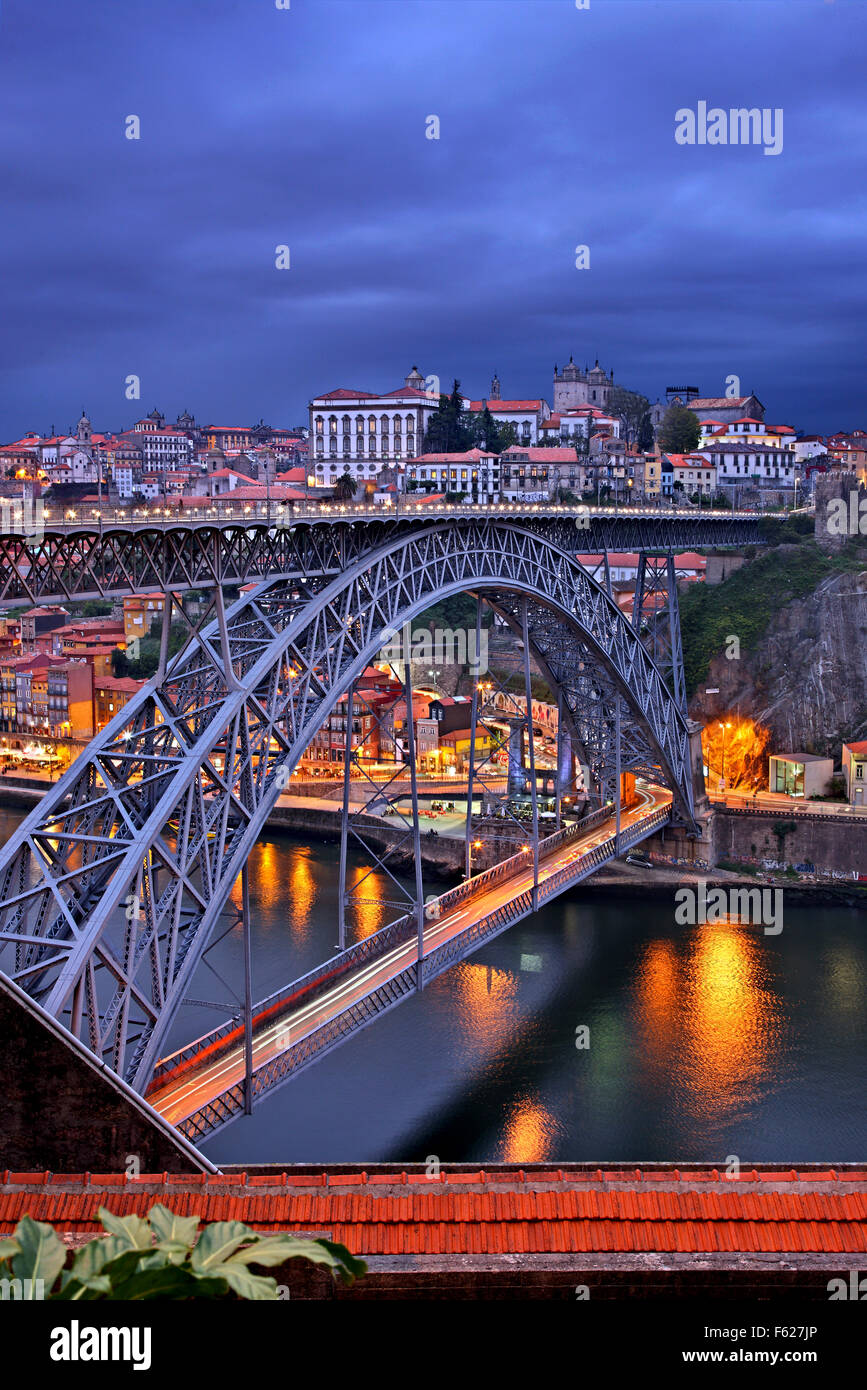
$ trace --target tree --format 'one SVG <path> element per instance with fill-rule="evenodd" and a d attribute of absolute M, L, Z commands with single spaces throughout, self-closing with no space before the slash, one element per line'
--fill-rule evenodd
<path fill-rule="evenodd" d="M 473 446 L 498 454 L 511 445 L 518 442 L 514 426 L 510 423 L 498 423 L 493 417 L 487 404 L 483 410 L 475 415 L 467 426 L 472 433 Z"/>
<path fill-rule="evenodd" d="M 357 482 L 348 472 L 344 472 L 337 480 L 335 487 L 335 495 L 342 500 L 348 500 L 354 497 L 357 490 Z"/>
<path fill-rule="evenodd" d="M 438 453 L 465 452 L 473 447 L 473 424 L 467 420 L 467 413 L 463 407 L 460 391 L 460 381 L 455 378 L 450 396 L 441 394 L 437 410 L 431 415 L 423 443 L 423 451 Z"/>
<path fill-rule="evenodd" d="M 641 422 L 639 429 L 637 445 L 638 449 L 642 452 L 648 452 L 653 449 L 654 440 L 654 436 L 650 410 L 647 410 L 643 416 Z"/>
<path fill-rule="evenodd" d="M 649 418 L 650 404 L 647 398 L 639 393 L 629 391 L 621 387 L 614 387 L 609 394 L 607 409 L 609 414 L 621 421 L 622 435 L 627 445 L 637 444 L 645 416 Z"/>
<path fill-rule="evenodd" d="M 129 660 L 123 650 L 116 646 L 112 651 L 110 656 L 112 671 L 114 677 L 123 677 L 127 675 L 129 671 Z"/>
<path fill-rule="evenodd" d="M 692 452 L 697 447 L 701 432 L 701 426 L 698 416 L 686 407 L 673 403 L 667 411 L 660 425 L 658 433 L 658 441 L 661 449 L 669 453 L 683 454 Z"/>

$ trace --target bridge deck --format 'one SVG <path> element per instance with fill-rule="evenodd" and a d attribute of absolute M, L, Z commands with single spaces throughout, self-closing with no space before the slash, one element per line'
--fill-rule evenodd
<path fill-rule="evenodd" d="M 253 1027 L 254 1095 L 261 1096 L 287 1080 L 416 990 L 418 983 L 418 939 L 410 922 L 396 945 L 392 927 L 376 934 L 382 948 L 375 954 L 365 954 L 363 942 L 256 1008 Z M 189 1137 L 199 1139 L 244 1113 L 245 1062 L 243 1028 L 229 1025 L 163 1062 L 147 1098 L 157 1111 Z M 517 868 L 500 878 L 495 870 L 443 895 L 439 900 L 445 910 L 424 926 L 423 984 L 535 909 L 532 866 L 528 856 L 516 856 Z M 616 857 L 614 823 L 610 817 L 589 829 L 558 833 L 540 847 L 538 902 L 554 897 Z M 620 852 L 651 834 L 668 819 L 672 795 L 662 788 L 646 787 L 639 790 L 639 804 L 622 814 Z M 340 962 L 348 958 L 348 970 Z"/>

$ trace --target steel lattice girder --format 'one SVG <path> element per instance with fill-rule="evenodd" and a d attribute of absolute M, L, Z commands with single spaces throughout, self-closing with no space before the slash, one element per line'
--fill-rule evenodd
<path fill-rule="evenodd" d="M 264 586 L 230 608 L 225 624 L 230 664 L 225 663 L 216 622 L 174 660 L 162 685 L 140 690 L 42 800 L 0 853 L 0 967 L 137 1089 L 146 1088 L 165 1032 L 243 864 L 254 845 L 289 771 L 350 684 L 381 649 L 389 634 L 440 599 L 465 591 L 525 594 L 554 613 L 628 704 L 685 817 L 692 816 L 687 724 L 633 627 L 572 555 L 518 524 L 482 520 L 467 526 L 444 524 L 400 534 L 333 578 Z"/>
<path fill-rule="evenodd" d="M 278 506 L 276 524 L 261 520 L 185 524 L 181 517 L 166 525 L 112 523 L 101 528 L 80 523 L 54 527 L 35 537 L 11 532 L 0 536 L 0 606 L 91 598 L 146 591 L 185 590 L 269 579 L 334 574 L 396 537 L 446 524 L 472 531 L 486 515 L 483 507 L 469 515 L 457 508 L 446 522 L 429 518 L 330 517 L 298 523 L 290 515 L 281 520 Z M 661 551 L 764 543 L 760 518 L 742 518 L 723 513 L 700 516 L 604 512 L 590 516 L 588 525 L 576 527 L 575 518 L 536 504 L 514 522 L 568 551 Z M 503 516 L 486 518 L 502 524 Z"/>

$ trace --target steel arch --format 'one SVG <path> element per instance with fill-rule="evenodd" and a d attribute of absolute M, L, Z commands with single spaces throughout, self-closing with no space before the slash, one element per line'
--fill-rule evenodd
<path fill-rule="evenodd" d="M 91 1050 L 141 1091 L 147 1086 L 163 1037 L 235 881 L 290 771 L 345 689 L 381 649 L 388 633 L 439 600 L 464 590 L 527 594 L 574 636 L 628 703 L 685 817 L 692 815 L 687 723 L 631 624 L 573 556 L 520 524 L 488 519 L 461 528 L 445 523 L 394 537 L 337 576 L 265 585 L 239 602 L 174 660 L 161 686 L 144 688 L 96 739 L 27 819 L 0 853 L 0 967 L 83 1040 Z"/>

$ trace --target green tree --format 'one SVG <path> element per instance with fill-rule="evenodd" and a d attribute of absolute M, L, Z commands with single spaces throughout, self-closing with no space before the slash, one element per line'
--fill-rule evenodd
<path fill-rule="evenodd" d="M 510 423 L 498 423 L 493 417 L 487 404 L 483 410 L 474 415 L 468 426 L 471 433 L 474 446 L 490 452 L 500 453 L 511 445 L 518 442 L 514 426 Z"/>
<path fill-rule="evenodd" d="M 669 407 L 659 427 L 658 438 L 660 448 L 666 452 L 682 454 L 691 452 L 698 446 L 701 430 L 701 424 L 695 412 L 675 403 Z"/>
<path fill-rule="evenodd" d="M 342 500 L 350 500 L 355 496 L 357 489 L 357 482 L 348 472 L 344 472 L 337 480 L 335 486 L 335 495 Z"/>
<path fill-rule="evenodd" d="M 648 452 L 653 449 L 654 440 L 654 436 L 650 410 L 647 410 L 643 416 L 640 424 L 637 443 L 638 449 L 642 452 Z"/>
<path fill-rule="evenodd" d="M 424 452 L 444 453 L 455 452 L 465 452 L 473 447 L 473 427 L 462 404 L 459 380 L 455 379 L 451 394 L 447 396 L 441 394 L 437 410 L 432 413 L 424 439 L 423 448 Z"/>
<path fill-rule="evenodd" d="M 614 387 L 609 394 L 607 410 L 610 415 L 620 420 L 622 428 L 622 436 L 628 445 L 638 444 L 644 419 L 649 416 L 650 404 L 647 398 L 639 393 L 633 392 L 621 387 Z"/>

